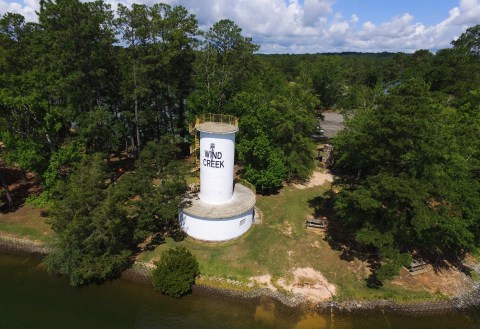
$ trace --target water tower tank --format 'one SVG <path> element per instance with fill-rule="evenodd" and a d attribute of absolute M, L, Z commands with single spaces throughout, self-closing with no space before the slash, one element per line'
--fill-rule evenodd
<path fill-rule="evenodd" d="M 223 133 L 214 132 L 207 130 L 208 126 L 200 124 L 197 128 L 200 133 L 200 199 L 206 203 L 215 204 L 222 204 L 231 200 L 233 193 L 233 183 L 235 136 L 235 131 L 230 131 Z"/>
<path fill-rule="evenodd" d="M 224 241 L 236 238 L 246 232 L 252 225 L 254 216 L 255 192 L 244 184 L 234 183 L 234 168 L 235 134 L 238 130 L 238 121 L 235 117 L 219 115 L 205 115 L 196 119 L 195 128 L 199 135 L 200 140 L 197 146 L 199 154 L 200 186 L 200 193 L 190 195 L 179 212 L 179 222 L 184 231 L 190 236 L 196 239 L 208 241 Z"/>

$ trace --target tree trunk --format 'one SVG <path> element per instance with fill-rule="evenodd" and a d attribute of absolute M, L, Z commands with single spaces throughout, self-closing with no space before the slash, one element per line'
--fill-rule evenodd
<path fill-rule="evenodd" d="M 131 144 L 133 155 L 134 157 L 135 155 L 135 143 L 134 138 L 135 137 L 129 136 Z M 128 153 L 128 145 L 127 147 L 127 155 Z"/>
<path fill-rule="evenodd" d="M 26 184 L 28 183 L 28 179 L 26 173 L 27 172 L 23 169 L 19 169 L 21 170 L 22 182 L 22 184 Z"/>
<path fill-rule="evenodd" d="M 13 198 L 6 183 L 2 173 L 0 171 L 0 184 L 1 184 L 3 189 L 5 192 L 7 197 L 8 203 L 10 209 L 13 209 L 14 205 Z"/>
<path fill-rule="evenodd" d="M 182 139 L 186 136 L 186 132 L 184 128 L 185 126 L 185 114 L 183 89 L 183 85 L 181 85 L 180 88 L 180 93 L 179 97 L 180 103 L 179 101 L 178 115 L 178 119 L 177 126 L 179 133 L 182 138 Z"/>
<path fill-rule="evenodd" d="M 138 102 L 136 94 L 135 97 L 135 115 L 136 133 L 136 143 L 135 152 L 137 157 L 139 153 L 141 145 L 140 136 L 139 120 L 138 107 Z"/>
<path fill-rule="evenodd" d="M 141 144 L 140 136 L 139 117 L 138 106 L 137 87 L 136 66 L 136 62 L 134 59 L 133 68 L 134 88 L 135 88 L 134 95 L 134 109 L 135 115 L 136 135 L 136 140 L 137 144 L 135 150 L 135 155 L 137 158 L 140 152 Z"/>

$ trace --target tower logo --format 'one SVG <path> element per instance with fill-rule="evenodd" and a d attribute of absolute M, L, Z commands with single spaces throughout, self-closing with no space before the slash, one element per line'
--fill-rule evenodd
<path fill-rule="evenodd" d="M 224 168 L 224 161 L 220 159 L 222 159 L 222 152 L 218 151 L 215 151 L 215 143 L 211 143 L 210 146 L 210 150 L 204 150 L 204 155 L 203 164 L 205 167 L 218 168 Z"/>

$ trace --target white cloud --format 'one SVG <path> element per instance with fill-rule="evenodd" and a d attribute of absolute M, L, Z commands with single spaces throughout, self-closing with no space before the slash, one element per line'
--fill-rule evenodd
<path fill-rule="evenodd" d="M 352 24 L 356 24 L 359 20 L 359 18 L 356 14 L 352 14 L 350 21 Z"/>
<path fill-rule="evenodd" d="M 454 24 L 459 25 L 474 25 L 479 23 L 480 15 L 480 0 L 462 0 L 460 3 L 459 10 L 460 14 L 455 17 Z"/>
<path fill-rule="evenodd" d="M 332 7 L 334 0 L 305 0 L 303 6 L 303 21 L 304 25 L 308 26 L 312 26 L 316 25 L 321 18 L 330 16 L 333 10 Z"/>
<path fill-rule="evenodd" d="M 366 21 L 362 26 L 362 31 L 361 29 L 360 33 L 370 33 L 374 31 L 375 31 L 376 27 L 375 24 L 370 21 Z"/>
<path fill-rule="evenodd" d="M 347 32 L 348 32 L 350 26 L 348 22 L 344 21 L 340 22 L 336 22 L 330 25 L 330 26 L 328 29 L 329 34 L 338 35 L 343 35 Z"/>
<path fill-rule="evenodd" d="M 201 28 L 207 29 L 215 22 L 223 18 L 229 18 L 242 28 L 246 35 L 253 37 L 254 42 L 261 44 L 261 52 L 269 53 L 280 52 L 298 53 L 303 52 L 352 51 L 414 51 L 418 49 L 438 49 L 448 47 L 450 43 L 469 27 L 480 23 L 480 0 L 459 0 L 457 5 L 445 14 L 445 19 L 434 25 L 426 26 L 409 12 L 401 13 L 385 22 L 372 22 L 370 17 L 362 17 L 355 13 L 351 14 L 349 19 L 343 18 L 341 13 L 335 11 L 335 0 L 251 0 L 162 0 L 172 5 L 182 5 L 197 17 Z M 35 20 L 35 10 L 38 10 L 38 0 L 0 0 L 0 15 L 8 11 L 21 13 L 29 20 Z M 135 2 L 151 5 L 158 0 L 106 0 L 115 10 L 118 2 L 128 6 Z"/>
<path fill-rule="evenodd" d="M 24 3 L 14 2 L 12 1 L 8 2 L 4 0 L 0 0 L 0 14 L 3 14 L 9 12 L 22 14 L 27 21 L 32 21 L 36 20 L 36 15 L 35 11 L 39 9 L 39 2 L 35 0 L 25 0 Z"/>

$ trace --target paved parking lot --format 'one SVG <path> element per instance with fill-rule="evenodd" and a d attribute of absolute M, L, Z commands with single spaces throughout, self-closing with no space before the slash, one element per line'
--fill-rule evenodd
<path fill-rule="evenodd" d="M 344 128 L 343 120 L 343 116 L 341 114 L 333 112 L 325 112 L 323 113 L 324 117 L 324 120 L 319 120 L 320 125 L 324 131 L 324 136 L 328 138 L 331 138 L 335 136 L 338 132 Z"/>

